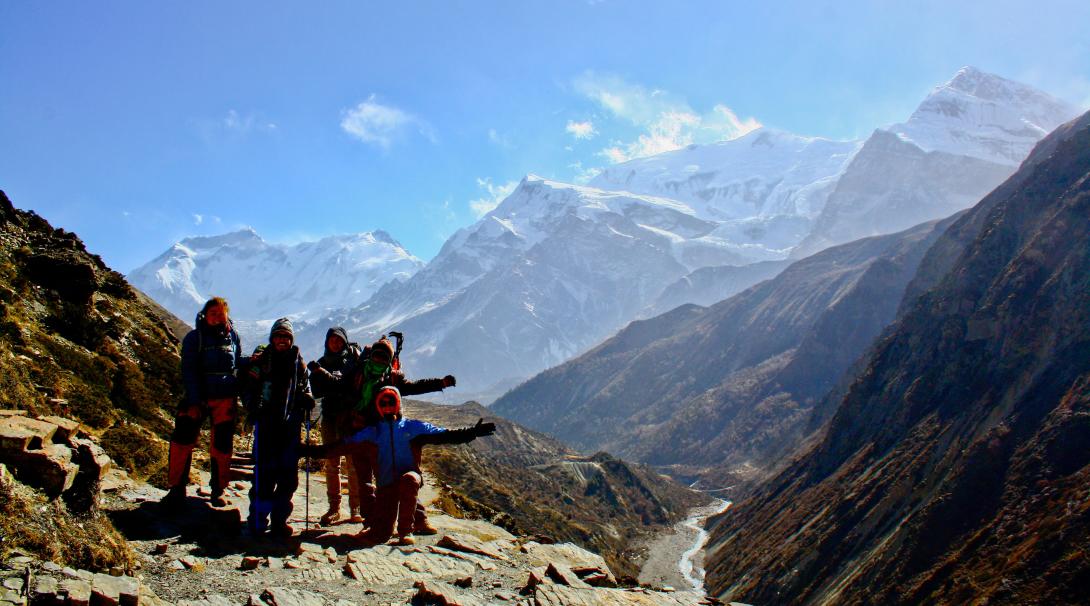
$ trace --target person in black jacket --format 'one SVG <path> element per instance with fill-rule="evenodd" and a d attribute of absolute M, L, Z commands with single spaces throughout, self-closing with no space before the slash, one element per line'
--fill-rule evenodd
<path fill-rule="evenodd" d="M 259 536 L 268 529 L 273 536 L 286 537 L 294 533 L 288 522 L 293 507 L 292 497 L 298 485 L 298 460 L 300 456 L 300 432 L 303 423 L 315 405 L 310 388 L 308 371 L 296 346 L 290 319 L 282 318 L 273 323 L 270 333 L 269 345 L 254 352 L 250 366 L 245 402 L 250 420 L 254 428 L 253 454 L 255 466 L 250 495 L 250 507 L 248 521 L 251 536 Z"/>
<path fill-rule="evenodd" d="M 346 330 L 342 327 L 333 327 L 327 330 L 324 355 L 309 366 L 319 368 L 325 372 L 312 372 L 311 378 L 314 396 L 321 399 L 321 434 L 323 443 L 333 443 L 347 436 L 350 422 L 352 398 L 346 384 L 340 379 L 353 373 L 359 363 L 360 352 L 355 344 L 349 342 Z M 351 458 L 338 455 L 326 458 L 325 470 L 328 510 L 320 519 L 320 525 L 327 526 L 334 524 L 341 519 L 340 505 L 342 500 L 340 474 L 342 457 L 345 462 L 345 470 L 348 481 L 349 504 L 350 516 L 347 521 L 351 523 L 362 523 L 361 508 L 360 483 Z"/>
<path fill-rule="evenodd" d="M 181 357 L 181 371 L 185 392 L 184 400 L 177 412 L 169 449 L 168 478 L 169 490 L 161 503 L 175 509 L 184 502 L 192 455 L 204 418 L 211 417 L 210 457 L 211 461 L 211 504 L 220 507 L 225 506 L 224 490 L 229 482 L 230 466 L 238 409 L 237 402 L 239 394 L 238 373 L 245 360 L 241 354 L 240 340 L 230 321 L 228 301 L 215 296 L 206 302 L 196 318 L 195 328 L 183 338 Z"/>
<path fill-rule="evenodd" d="M 437 378 L 410 380 L 394 365 L 395 350 L 393 344 L 384 336 L 364 350 L 352 372 L 337 376 L 327 371 L 318 363 L 312 362 L 308 365 L 316 380 L 347 391 L 350 411 L 348 415 L 350 432 L 354 432 L 377 423 L 381 418 L 374 406 L 375 397 L 381 388 L 389 386 L 397 388 L 402 395 L 414 395 L 439 391 L 457 384 L 454 375 Z M 375 506 L 374 472 L 371 466 L 371 459 L 356 451 L 351 455 L 360 488 L 361 511 L 365 524 L 370 524 L 369 517 Z M 419 533 L 433 533 L 421 511 L 418 518 L 421 522 Z"/>

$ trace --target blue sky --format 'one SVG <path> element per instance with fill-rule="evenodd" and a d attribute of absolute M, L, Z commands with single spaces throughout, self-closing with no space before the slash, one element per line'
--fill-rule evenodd
<path fill-rule="evenodd" d="M 187 235 L 219 233 L 249 224 L 270 241 L 291 242 L 338 233 L 384 228 L 416 255 L 429 260 L 453 231 L 471 223 L 527 172 L 572 183 L 609 163 L 686 144 L 730 138 L 760 124 L 803 134 L 836 138 L 864 137 L 875 127 L 905 119 L 927 92 L 966 64 L 1025 82 L 1082 106 L 1090 106 L 1090 3 L 1084 1 L 990 2 L 720 2 L 525 1 L 407 2 L 398 7 L 368 2 L 2 2 L 0 15 L 0 185 L 15 202 L 78 234 L 114 268 L 128 272 Z"/>

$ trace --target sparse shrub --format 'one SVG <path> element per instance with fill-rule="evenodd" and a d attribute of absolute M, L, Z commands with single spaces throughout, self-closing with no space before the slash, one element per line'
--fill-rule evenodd
<path fill-rule="evenodd" d="M 164 442 L 149 431 L 133 423 L 121 423 L 109 429 L 102 435 L 101 445 L 115 462 L 135 478 L 147 480 L 153 484 L 160 485 L 151 480 L 161 476 L 165 485 L 165 472 L 168 460 L 168 447 Z"/>

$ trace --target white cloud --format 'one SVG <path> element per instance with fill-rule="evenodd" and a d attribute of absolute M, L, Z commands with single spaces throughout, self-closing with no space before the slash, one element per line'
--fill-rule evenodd
<path fill-rule="evenodd" d="M 518 185 L 518 181 L 510 181 L 502 185 L 493 184 L 491 178 L 478 178 L 477 181 L 478 186 L 485 191 L 487 195 L 469 202 L 470 208 L 478 218 L 483 216 L 497 207 L 505 198 L 511 194 Z"/>
<path fill-rule="evenodd" d="M 499 133 L 495 128 L 489 128 L 488 135 L 489 141 L 493 144 L 503 148 L 509 148 L 513 147 L 508 137 L 504 134 Z"/>
<path fill-rule="evenodd" d="M 602 169 L 596 167 L 584 168 L 582 162 L 578 161 L 568 165 L 568 168 L 572 169 L 574 174 L 573 179 L 575 183 L 582 185 L 587 183 L 603 171 Z"/>
<path fill-rule="evenodd" d="M 588 140 L 597 135 L 597 131 L 591 121 L 576 122 L 569 120 L 565 128 L 566 132 L 570 134 L 577 139 L 581 139 Z"/>
<path fill-rule="evenodd" d="M 198 226 L 202 224 L 204 220 L 204 216 L 200 214 L 193 214 L 194 224 Z"/>
<path fill-rule="evenodd" d="M 277 125 L 272 122 L 264 121 L 255 114 L 251 112 L 243 115 L 232 108 L 222 120 L 222 125 L 225 130 L 236 133 L 245 134 L 252 132 L 271 132 L 277 130 Z"/>
<path fill-rule="evenodd" d="M 351 110 L 345 110 L 340 126 L 345 132 L 366 143 L 377 145 L 387 150 L 396 138 L 402 135 L 406 130 L 413 129 L 432 142 L 436 140 L 433 130 L 427 123 L 415 116 L 398 108 L 378 103 L 374 94 Z"/>
<path fill-rule="evenodd" d="M 630 83 L 619 77 L 586 72 L 574 81 L 575 89 L 613 115 L 634 125 L 643 130 L 633 142 L 614 142 L 608 147 L 600 151 L 599 155 L 615 163 L 674 150 L 696 143 L 704 144 L 736 138 L 762 126 L 754 117 L 742 120 L 727 105 L 717 104 L 709 111 L 701 113 L 695 110 L 682 98 L 660 89 L 649 90 L 641 85 Z"/>

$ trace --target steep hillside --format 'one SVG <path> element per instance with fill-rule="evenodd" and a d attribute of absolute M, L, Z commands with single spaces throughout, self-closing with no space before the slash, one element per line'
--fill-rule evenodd
<path fill-rule="evenodd" d="M 424 459 L 429 470 L 453 490 L 447 505 L 476 517 L 481 515 L 517 534 L 540 534 L 559 541 L 570 541 L 603 555 L 616 574 L 635 577 L 646 554 L 639 549 L 649 535 L 663 531 L 687 515 L 688 509 L 707 503 L 709 499 L 645 467 L 627 463 L 603 453 L 592 456 L 580 456 L 553 439 L 498 418 L 497 434 L 489 438 L 477 440 L 466 446 L 427 448 Z M 474 404 L 452 407 L 413 401 L 407 407 L 407 414 L 450 427 L 470 425 L 483 416 L 495 420 L 487 409 Z"/>
<path fill-rule="evenodd" d="M 685 306 L 650 320 L 635 322 L 586 355 L 536 376 L 500 398 L 492 410 L 586 450 L 605 450 L 652 464 L 681 466 L 680 471 L 700 475 L 715 467 L 739 470 L 742 479 L 753 479 L 804 436 L 812 407 L 893 318 L 904 290 L 925 251 L 947 224 L 928 223 L 898 234 L 867 239 L 833 248 L 793 264 L 774 278 L 709 308 Z"/>
<path fill-rule="evenodd" d="M 77 418 L 96 433 L 102 433 L 103 445 L 119 463 L 141 474 L 152 474 L 165 463 L 165 448 L 156 444 L 152 434 L 169 431 L 169 413 L 180 393 L 177 320 L 129 286 L 124 277 L 108 268 L 99 257 L 88 253 L 76 235 L 54 227 L 33 212 L 19 211 L 0 191 L 0 344 L 0 408 L 27 410 L 33 414 L 58 414 Z"/>
<path fill-rule="evenodd" d="M 753 497 L 736 506 L 713 527 L 709 572 L 712 590 L 721 597 L 757 603 L 844 604 L 1083 603 L 1090 566 L 1084 554 L 1090 535 L 1090 454 L 1090 238 L 1090 114 L 1050 135 L 1014 177 L 951 227 L 925 262 L 916 286 L 924 294 L 905 304 L 904 316 L 874 350 L 830 422 L 823 440 Z"/>

